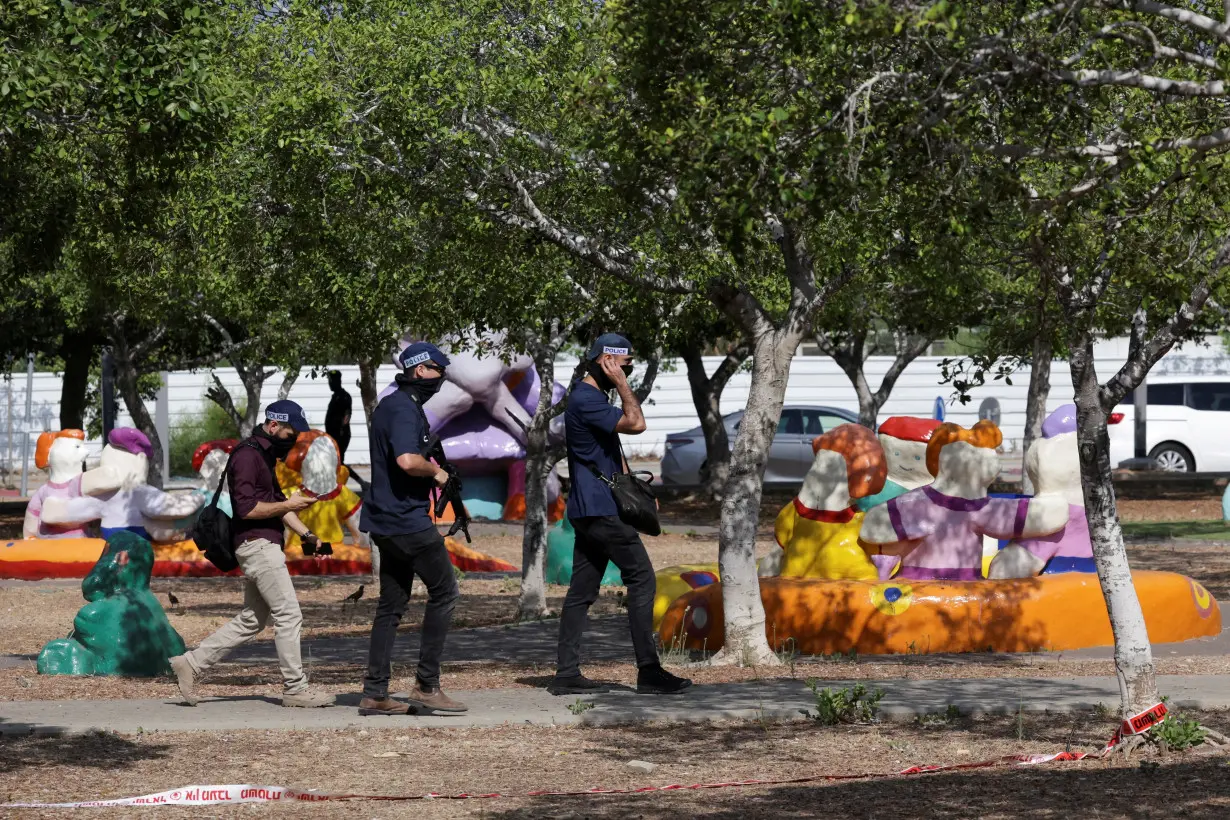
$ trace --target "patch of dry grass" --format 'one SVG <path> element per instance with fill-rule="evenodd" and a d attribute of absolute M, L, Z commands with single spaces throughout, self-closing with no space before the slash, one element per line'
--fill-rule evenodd
<path fill-rule="evenodd" d="M 541 789 L 571 791 L 600 786 L 611 788 L 868 773 L 892 774 L 915 764 L 962 764 L 1009 755 L 1099 748 L 1113 730 L 1113 722 L 1092 715 L 1028 716 L 1022 718 L 960 719 L 941 727 L 898 725 L 823 728 L 809 723 L 653 725 L 604 729 L 525 727 L 420 730 L 384 729 L 376 718 L 348 730 L 299 732 L 160 733 L 125 736 L 106 734 L 75 738 L 18 738 L 0 743 L 0 799 L 45 802 L 115 797 L 159 791 L 190 784 L 267 784 L 337 793 L 399 794 L 500 792 L 510 796 L 495 800 L 278 806 L 279 817 L 549 818 L 788 817 L 944 817 L 983 818 L 1085 816 L 1116 817 L 1225 817 L 1230 810 L 1230 780 L 1224 777 L 1225 759 L 1194 754 L 1172 755 L 1143 774 L 1136 759 L 988 769 L 869 781 L 826 782 L 656 794 L 527 798 L 524 792 Z M 124 809 L 123 816 L 153 816 L 242 817 L 271 810 L 239 805 L 189 809 Z M 630 760 L 646 760 L 658 767 L 647 775 L 628 768 Z M 1226 715 L 1208 714 L 1203 721 L 1226 732 Z M 60 817 L 68 812 L 30 810 L 10 815 Z"/>

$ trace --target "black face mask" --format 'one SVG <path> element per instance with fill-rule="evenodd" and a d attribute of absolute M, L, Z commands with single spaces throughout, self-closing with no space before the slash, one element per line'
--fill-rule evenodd
<path fill-rule="evenodd" d="M 401 388 L 411 393 L 416 399 L 420 405 L 424 404 L 441 389 L 444 382 L 443 376 L 431 379 L 412 378 L 403 373 L 396 376 L 395 380 Z"/>
<path fill-rule="evenodd" d="M 600 390 L 604 392 L 608 392 L 615 389 L 615 385 L 603 370 L 600 364 L 596 361 L 590 360 L 587 364 L 587 371 L 589 375 L 595 379 Z M 630 376 L 633 371 L 633 366 L 629 364 L 620 367 L 626 377 Z"/>
<path fill-rule="evenodd" d="M 271 435 L 262 428 L 257 428 L 255 434 L 265 438 L 271 442 L 271 450 L 277 459 L 284 461 L 294 447 L 296 442 L 296 437 L 285 439 Z"/>

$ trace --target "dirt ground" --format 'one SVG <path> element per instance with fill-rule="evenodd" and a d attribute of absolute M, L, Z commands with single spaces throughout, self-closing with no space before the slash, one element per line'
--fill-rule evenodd
<path fill-rule="evenodd" d="M 163 733 L 55 738 L 0 738 L 0 802 L 93 799 L 149 793 L 191 784 L 260 784 L 333 792 L 396 795 L 502 792 L 511 796 L 494 800 L 378 802 L 156 809 L 159 815 L 230 818 L 275 811 L 279 817 L 552 819 L 556 820 L 699 817 L 726 820 L 767 817 L 952 818 L 1171 817 L 1218 818 L 1230 817 L 1230 757 L 1210 751 L 1030 767 L 1012 766 L 873 780 L 826 781 L 628 795 L 527 797 L 525 791 L 623 788 L 866 773 L 890 775 L 910 766 L 972 763 L 1005 755 L 1098 749 L 1113 730 L 1113 720 L 1101 714 L 934 720 L 922 724 L 822 727 L 810 722 L 646 726 L 600 729 L 525 727 L 431 730 L 364 728 L 316 732 Z M 812 659 L 773 669 L 688 668 L 698 684 L 782 676 L 848 679 L 1069 676 L 1113 673 L 1111 662 L 1000 658 L 933 659 Z M 81 600 L 77 583 L 0 587 L 0 654 L 35 654 L 45 641 L 66 634 Z M 31 664 L 0 670 L 0 700 L 174 697 L 171 680 L 40 677 Z M 229 618 L 240 606 L 240 581 L 156 579 L 153 587 L 185 641 L 192 645 Z M 365 579 L 298 579 L 307 637 L 367 635 L 374 610 L 373 588 L 354 606 L 340 602 Z M 1230 601 L 1230 548 L 1136 545 L 1129 548 L 1133 567 L 1183 572 L 1202 581 L 1223 602 Z M 456 627 L 507 623 L 514 610 L 519 581 L 463 578 Z M 532 664 L 445 663 L 445 687 L 453 690 L 544 685 L 551 671 Z M 276 693 L 280 684 L 274 664 L 255 666 L 224 665 L 205 683 L 210 695 Z M 1220 518 L 1220 501 L 1121 502 L 1124 520 L 1191 520 Z M 674 535 L 647 541 L 655 567 L 716 560 L 714 538 Z M 353 664 L 312 664 L 312 681 L 329 692 L 354 692 L 360 673 Z M 1230 673 L 1229 658 L 1158 658 L 1162 674 Z M 520 534 L 512 528 L 473 545 L 519 565 Z M 603 663 L 586 667 L 598 679 L 632 683 L 631 664 Z M 606 589 L 593 612 L 619 613 L 620 589 Z M 423 613 L 423 597 L 417 591 L 401 628 L 418 629 Z M 5 810 L 5 817 L 62 817 L 68 810 Z M 1221 732 L 1230 732 L 1230 713 L 1196 715 Z M 767 535 L 780 502 L 768 500 L 761 514 L 762 536 Z M 407 690 L 414 670 L 397 666 L 392 688 Z M 672 523 L 713 523 L 698 507 Z M 558 608 L 565 589 L 551 586 L 548 605 Z M 634 759 L 656 765 L 648 774 L 628 767 Z M 153 816 L 154 809 L 131 809 L 122 816 Z M 758 554 L 776 548 L 761 537 Z M 181 606 L 172 609 L 166 593 L 174 592 Z"/>
<path fill-rule="evenodd" d="M 0 654 L 34 654 L 49 640 L 67 635 L 74 616 L 82 604 L 79 581 L 22 583 L 0 588 L 0 611 L 6 628 L 0 632 Z M 377 590 L 367 578 L 300 577 L 294 580 L 304 617 L 304 639 L 368 634 L 375 611 Z M 168 612 L 173 625 L 190 646 L 200 641 L 236 614 L 242 606 L 242 578 L 203 579 L 154 578 L 150 586 Z M 463 576 L 460 581 L 462 597 L 454 614 L 455 629 L 509 623 L 516 613 L 519 579 L 484 580 Z M 717 561 L 717 546 L 714 540 L 684 535 L 667 535 L 647 540 L 651 559 L 657 568 L 686 563 Z M 473 546 L 500 558 L 520 564 L 520 536 L 498 535 L 475 540 Z M 403 623 L 405 629 L 420 625 L 426 598 L 419 582 Z M 618 612 L 618 589 L 606 587 L 591 612 L 597 615 Z M 564 585 L 548 586 L 548 606 L 557 612 L 568 589 Z M 343 599 L 357 590 L 362 583 L 365 595 L 356 603 L 343 603 Z M 769 540 L 758 543 L 758 555 L 777 547 Z M 179 606 L 171 606 L 168 594 L 175 594 Z"/>
<path fill-rule="evenodd" d="M 808 722 L 646 726 L 606 729 L 518 727 L 487 729 L 388 730 L 379 728 L 313 732 L 154 733 L 123 737 L 109 734 L 72 738 L 19 738 L 0 742 L 0 801 L 55 802 L 146 794 L 191 784 L 281 785 L 324 792 L 399 795 L 501 792 L 510 796 L 493 800 L 278 805 L 277 817 L 448 818 L 652 818 L 845 817 L 894 818 L 1217 817 L 1230 816 L 1230 787 L 1224 754 L 1170 753 L 1165 759 L 1150 751 L 1133 759 L 979 769 L 906 778 L 820 782 L 645 794 L 526 798 L 525 791 L 621 788 L 872 773 L 893 774 L 911 766 L 973 763 L 1007 755 L 1098 750 L 1114 730 L 1112 720 L 1088 714 L 1015 718 L 935 720 L 933 724 L 822 727 Z M 251 805 L 193 808 L 123 809 L 123 816 L 245 817 L 272 810 Z M 10 817 L 60 817 L 66 810 L 10 810 Z M 1224 732 L 1230 728 L 1226 714 L 1197 715 L 1203 723 Z M 634 759 L 656 765 L 648 774 L 628 767 Z"/>
<path fill-rule="evenodd" d="M 794 666 L 754 669 L 689 667 L 686 673 L 700 684 L 782 677 L 839 679 L 918 679 L 984 677 L 1049 677 L 1114 674 L 1111 661 L 1055 660 L 1049 658 L 970 656 L 959 661 L 908 655 L 896 660 L 841 657 L 826 659 L 797 659 Z M 0 653 L 34 656 L 47 640 L 64 636 L 81 601 L 77 585 L 44 586 L 31 584 L 0 589 L 0 614 L 8 627 L 0 635 Z M 16 667 L 0 669 L 0 700 L 146 698 L 174 698 L 176 689 L 169 679 L 81 678 L 37 675 L 32 659 Z M 189 645 L 194 645 L 237 612 L 242 595 L 238 579 L 156 579 L 152 586 L 167 610 L 169 619 Z M 373 588 L 356 604 L 342 605 L 341 600 L 358 586 L 359 579 L 300 579 L 296 582 L 304 614 L 304 639 L 368 635 L 375 607 Z M 1230 549 L 1198 546 L 1135 546 L 1128 548 L 1134 568 L 1181 572 L 1202 581 L 1222 602 L 1230 602 Z M 456 628 L 506 624 L 515 614 L 518 580 L 461 580 L 462 597 L 455 614 Z M 539 665 L 478 662 L 444 663 L 445 686 L 454 690 L 545 686 L 552 670 Z M 276 666 L 223 664 L 204 683 L 214 696 L 251 694 L 255 686 L 276 695 L 279 682 Z M 334 693 L 354 692 L 360 672 L 354 664 L 324 664 L 311 661 L 310 646 L 305 655 L 313 683 Z M 712 540 L 675 536 L 662 556 L 652 549 L 657 565 L 705 560 L 717 550 Z M 1219 657 L 1155 659 L 1161 674 L 1229 674 L 1230 658 Z M 589 663 L 586 672 L 601 679 L 632 685 L 636 678 L 632 663 Z M 591 612 L 600 615 L 621 613 L 621 588 L 605 588 Z M 401 628 L 408 631 L 419 629 L 426 602 L 420 589 L 412 599 Z M 413 684 L 412 667 L 394 667 L 393 689 L 405 691 Z M 548 604 L 557 611 L 566 587 L 550 586 Z M 165 593 L 175 591 L 181 607 L 171 608 Z"/>
<path fill-rule="evenodd" d="M 850 659 L 800 659 L 796 666 L 770 669 L 689 668 L 688 674 L 701 684 L 785 676 L 839 679 L 1101 675 L 1114 673 L 1110 662 L 1016 658 L 1011 661 L 970 659 L 957 665 L 923 656 L 894 661 Z M 82 601 L 78 582 L 22 584 L 0 588 L 0 613 L 6 628 L 0 632 L 0 654 L 34 656 L 48 640 L 65 636 Z M 329 637 L 367 637 L 374 614 L 377 590 L 364 578 L 299 578 L 295 581 L 304 616 L 304 641 Z M 242 604 L 241 579 L 154 579 L 151 587 L 167 610 L 171 621 L 190 647 L 228 621 Z M 37 676 L 33 660 L 0 671 L 0 700 L 173 697 L 171 681 Z M 1176 571 L 1198 579 L 1224 603 L 1230 601 L 1230 548 L 1173 543 L 1165 545 L 1133 545 L 1128 548 L 1133 568 Z M 507 624 L 513 619 L 519 588 L 518 578 L 491 580 L 463 576 L 460 583 L 462 596 L 454 616 L 454 629 Z M 444 671 L 449 689 L 469 689 L 545 685 L 550 670 L 534 664 L 445 663 Z M 716 561 L 718 547 L 714 537 L 689 534 L 681 533 L 645 540 L 655 567 Z M 254 685 L 276 693 L 278 680 L 275 666 L 224 664 L 206 682 L 212 695 L 250 694 Z M 1211 514 L 1207 500 L 1151 502 L 1124 501 L 1120 508 L 1125 519 L 1188 520 Z M 306 653 L 313 681 L 330 692 L 349 692 L 355 689 L 358 672 L 352 664 L 331 665 L 313 662 Z M 1230 673 L 1230 658 L 1158 658 L 1159 672 L 1175 674 Z M 511 526 L 480 537 L 472 546 L 519 565 L 520 531 Z M 586 669 L 602 679 L 632 684 L 636 672 L 630 664 L 598 663 Z M 591 611 L 597 616 L 621 613 L 622 588 L 605 588 Z M 420 628 L 426 597 L 418 587 L 401 626 L 406 632 Z M 412 668 L 395 667 L 393 686 L 405 690 L 412 684 Z M 567 588 L 548 586 L 548 607 L 557 612 Z M 770 496 L 762 512 L 762 523 L 770 527 L 778 499 Z M 699 507 L 680 514 L 676 523 L 697 522 L 703 510 Z M 767 531 L 758 542 L 758 556 L 776 548 Z M 364 582 L 366 591 L 359 603 L 342 602 Z M 176 595 L 178 606 L 170 605 L 168 593 Z"/>

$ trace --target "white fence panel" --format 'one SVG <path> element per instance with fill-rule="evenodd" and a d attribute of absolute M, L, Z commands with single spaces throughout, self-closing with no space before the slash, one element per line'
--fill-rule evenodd
<path fill-rule="evenodd" d="M 968 426 L 977 420 L 979 404 L 990 397 L 998 400 L 1006 450 L 1014 451 L 1023 435 L 1028 369 L 1014 375 L 1011 386 L 1000 380 L 973 390 L 969 404 L 955 403 L 951 386 L 941 385 L 940 357 L 921 357 L 903 372 L 880 418 L 896 415 L 932 416 L 937 397 L 945 402 L 946 418 Z M 34 374 L 30 418 L 25 415 L 26 373 L 16 370 L 0 386 L 0 466 L 13 486 L 13 476 L 21 472 L 25 436 L 36 437 L 41 430 L 58 428 L 61 381 L 59 374 L 44 372 Z M 650 457 L 661 455 L 667 435 L 695 427 L 698 423 L 682 361 L 666 362 L 645 409 L 648 431 L 625 442 L 630 455 Z M 794 360 L 786 393 L 786 403 L 836 406 L 857 412 L 857 400 L 851 384 L 830 358 L 802 355 Z M 204 396 L 213 379 L 208 371 L 170 373 L 168 378 L 167 411 L 172 434 L 205 410 L 208 399 Z M 1154 375 L 1230 375 L 1230 359 L 1218 339 L 1205 346 L 1191 345 L 1164 358 L 1153 370 Z M 359 395 L 357 366 L 339 366 L 345 387 L 353 395 L 352 439 L 346 461 L 359 465 L 369 463 L 367 429 Z M 294 386 L 289 396 L 304 406 L 312 425 L 322 426 L 331 391 L 323 374 L 314 379 L 306 371 Z M 743 408 L 747 399 L 750 373 L 736 373 L 723 394 L 722 409 L 725 414 Z M 1097 351 L 1101 378 L 1108 378 L 1126 354 L 1126 339 L 1102 342 Z M 1050 410 L 1072 399 L 1066 362 L 1053 363 Z M 243 388 L 234 369 L 220 368 L 215 372 L 238 404 L 243 400 Z M 867 364 L 868 381 L 875 387 L 892 361 L 886 357 L 872 357 Z M 276 399 L 283 375 L 277 372 L 265 382 L 261 398 L 262 406 Z M 557 379 L 568 379 L 577 361 L 563 358 L 556 365 Z M 379 388 L 391 383 L 397 369 L 387 364 L 379 370 Z M 132 424 L 121 399 L 118 424 Z M 720 364 L 719 357 L 704 360 L 710 372 Z M 28 451 L 29 471 L 34 474 L 32 441 Z M 101 448 L 101 442 L 90 441 L 94 456 Z"/>

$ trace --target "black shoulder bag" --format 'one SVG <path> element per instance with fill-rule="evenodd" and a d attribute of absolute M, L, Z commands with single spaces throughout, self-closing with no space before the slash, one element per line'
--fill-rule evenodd
<path fill-rule="evenodd" d="M 229 483 L 229 471 L 233 458 L 241 447 L 256 445 L 247 440 L 239 443 L 229 457 L 220 481 L 212 499 L 201 511 L 189 534 L 197 546 L 204 554 L 206 559 L 222 572 L 232 571 L 239 566 L 232 547 L 232 522 L 230 517 L 217 507 L 224 484 Z"/>
<path fill-rule="evenodd" d="M 656 496 L 650 484 L 653 479 L 653 474 L 647 471 L 624 472 L 623 470 L 608 477 L 601 473 L 593 462 L 576 457 L 580 461 L 586 464 L 597 479 L 611 489 L 620 520 L 642 533 L 651 536 L 659 536 L 662 530 L 658 516 Z M 620 458 L 621 466 L 626 465 L 627 461 L 620 441 Z"/>

